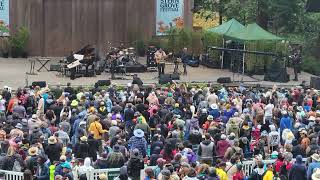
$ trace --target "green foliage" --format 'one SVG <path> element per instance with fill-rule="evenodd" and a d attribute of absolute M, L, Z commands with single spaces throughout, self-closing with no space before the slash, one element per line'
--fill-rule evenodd
<path fill-rule="evenodd" d="M 203 35 L 203 45 L 205 49 L 209 49 L 207 48 L 211 46 L 222 47 L 223 45 L 223 38 L 222 36 L 215 33 L 209 32 L 204 32 Z M 220 61 L 220 57 L 221 53 L 220 51 L 213 50 L 209 50 L 207 51 L 208 53 L 210 58 L 217 61 Z"/>
<path fill-rule="evenodd" d="M 136 42 L 136 48 L 138 56 L 144 56 L 145 54 L 146 46 L 144 41 L 143 40 L 139 40 L 137 41 Z"/>
<path fill-rule="evenodd" d="M 320 74 L 320 61 L 316 58 L 311 56 L 307 56 L 303 58 L 302 70 L 315 75 L 319 76 Z"/>
<path fill-rule="evenodd" d="M 9 42 L 11 47 L 12 53 L 16 53 L 16 55 L 20 55 L 25 52 L 25 51 L 29 37 L 29 32 L 27 28 L 23 26 L 18 29 L 16 33 L 12 34 L 9 39 Z"/>
<path fill-rule="evenodd" d="M 284 42 L 272 42 L 259 41 L 255 42 L 250 42 L 246 43 L 246 49 L 251 51 L 255 51 L 270 52 L 280 55 L 288 55 L 288 43 Z M 252 54 L 247 54 L 245 55 L 246 65 L 246 72 L 251 73 L 255 73 L 255 74 L 259 73 L 263 73 L 261 71 L 265 66 L 267 67 L 271 64 L 272 60 L 272 56 L 267 56 Z"/>

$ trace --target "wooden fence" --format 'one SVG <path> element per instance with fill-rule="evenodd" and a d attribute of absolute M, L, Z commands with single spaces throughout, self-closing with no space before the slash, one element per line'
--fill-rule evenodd
<path fill-rule="evenodd" d="M 87 44 L 92 44 L 96 45 L 100 51 L 104 50 L 107 42 L 109 41 L 119 45 L 119 42 L 127 42 L 142 39 L 146 40 L 155 35 L 156 23 L 156 0 L 10 0 L 10 27 L 14 32 L 18 26 L 26 26 L 30 32 L 30 36 L 28 48 L 29 55 L 46 56 L 64 56 L 72 51 L 78 50 Z M 192 8 L 193 0 L 185 0 L 184 11 L 185 21 L 186 27 L 192 27 Z"/>

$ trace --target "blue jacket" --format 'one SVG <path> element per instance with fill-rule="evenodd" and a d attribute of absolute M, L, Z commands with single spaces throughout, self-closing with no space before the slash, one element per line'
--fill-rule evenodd
<path fill-rule="evenodd" d="M 282 117 L 280 121 L 280 128 L 281 134 L 283 130 L 286 129 L 290 129 L 291 131 L 292 127 L 292 122 L 290 117 L 289 116 L 283 117 Z"/>
<path fill-rule="evenodd" d="M 212 115 L 215 120 L 217 118 L 220 117 L 220 113 L 218 109 L 213 109 L 209 108 L 209 115 Z"/>
<path fill-rule="evenodd" d="M 307 176 L 308 180 L 311 180 L 312 172 L 313 174 L 314 169 L 319 168 L 320 168 L 320 163 L 318 162 L 313 162 L 309 164 L 307 172 Z"/>

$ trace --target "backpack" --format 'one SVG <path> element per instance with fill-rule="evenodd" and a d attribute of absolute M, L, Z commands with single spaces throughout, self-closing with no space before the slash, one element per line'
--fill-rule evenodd
<path fill-rule="evenodd" d="M 0 141 L 4 141 L 6 138 L 6 132 L 4 130 L 0 130 Z"/>

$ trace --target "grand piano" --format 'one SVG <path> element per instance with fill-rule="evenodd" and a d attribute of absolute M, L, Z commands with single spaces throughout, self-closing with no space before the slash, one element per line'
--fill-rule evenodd
<path fill-rule="evenodd" d="M 67 66 L 67 67 L 70 71 L 70 77 L 71 79 L 75 79 L 76 76 L 82 76 L 89 77 L 94 76 L 94 69 L 95 71 L 94 65 L 95 59 L 96 61 L 95 49 L 96 48 L 91 45 L 87 45 L 75 53 L 72 52 L 71 55 L 67 56 L 66 59 L 68 65 Z M 82 67 L 85 67 L 85 71 L 81 70 L 84 68 Z M 89 68 L 90 66 L 90 70 Z"/>

